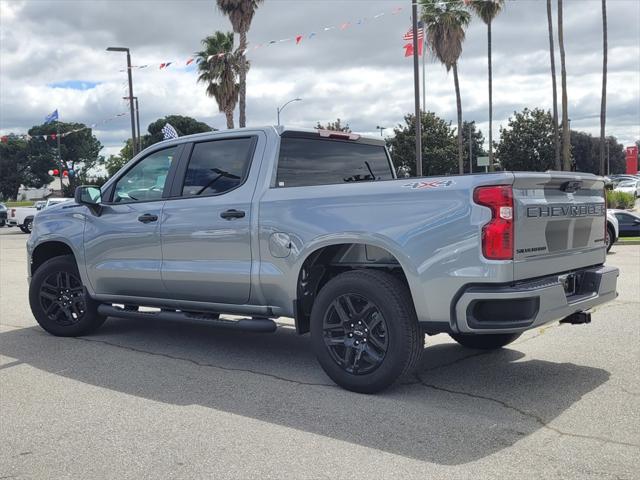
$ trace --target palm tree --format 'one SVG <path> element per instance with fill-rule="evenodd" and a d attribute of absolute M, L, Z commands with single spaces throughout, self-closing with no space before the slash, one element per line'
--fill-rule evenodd
<path fill-rule="evenodd" d="M 549 39 L 550 59 L 552 82 L 553 110 L 554 150 L 555 148 L 555 169 L 559 171 L 562 167 L 560 157 L 560 150 L 558 122 L 557 95 L 556 73 L 555 64 L 555 51 L 553 37 L 553 30 L 552 13 L 551 0 L 547 0 L 547 15 Z"/>
<path fill-rule="evenodd" d="M 448 71 L 453 69 L 457 108 L 458 161 L 460 174 L 464 174 L 464 152 L 462 130 L 462 109 L 457 66 L 458 60 L 462 52 L 462 44 L 465 38 L 465 29 L 469 24 L 471 17 L 469 12 L 465 10 L 462 1 L 439 2 L 438 0 L 420 0 L 422 7 L 421 16 L 426 28 L 428 40 L 436 57 L 444 64 Z"/>
<path fill-rule="evenodd" d="M 489 104 L 489 157 L 490 171 L 494 170 L 492 130 L 493 107 L 492 102 L 492 21 L 500 12 L 504 6 L 505 0 L 472 0 L 470 4 L 471 7 L 487 26 L 488 52 L 488 82 Z"/>
<path fill-rule="evenodd" d="M 240 38 L 239 49 L 240 58 L 239 83 L 239 124 L 240 128 L 246 127 L 246 77 L 249 67 L 245 54 L 247 47 L 247 34 L 258 6 L 264 0 L 217 0 L 217 6 L 224 14 L 228 16 L 232 25 L 234 32 L 239 34 Z"/>
<path fill-rule="evenodd" d="M 558 0 L 558 40 L 560 49 L 561 71 L 562 101 L 562 156 L 563 170 L 567 171 L 571 170 L 570 145 L 570 130 L 568 114 L 567 86 L 566 79 L 565 52 L 563 30 L 563 0 Z"/>
<path fill-rule="evenodd" d="M 209 36 L 202 40 L 203 50 L 197 53 L 199 74 L 198 82 L 207 84 L 206 91 L 207 95 L 215 98 L 220 112 L 224 112 L 227 122 L 227 128 L 232 129 L 234 125 L 233 113 L 238 100 L 239 85 L 237 81 L 237 76 L 240 69 L 240 62 L 239 55 L 233 51 L 233 33 L 217 31 L 214 35 Z"/>
<path fill-rule="evenodd" d="M 606 0 L 602 0 L 602 11 L 603 33 L 603 66 L 602 89 L 600 121 L 600 149 L 599 153 L 600 157 L 600 175 L 608 174 L 611 172 L 605 172 L 605 133 L 606 111 L 606 97 L 607 75 L 608 34 L 607 29 L 607 23 Z"/>

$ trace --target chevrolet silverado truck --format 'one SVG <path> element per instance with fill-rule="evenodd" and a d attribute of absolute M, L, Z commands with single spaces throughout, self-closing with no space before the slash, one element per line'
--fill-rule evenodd
<path fill-rule="evenodd" d="M 31 310 L 44 330 L 59 336 L 86 335 L 110 317 L 135 319 L 202 320 L 221 327 L 256 332 L 273 332 L 278 317 L 293 317 L 298 334 L 310 333 L 311 346 L 327 376 L 346 389 L 369 393 L 383 390 L 415 366 L 424 348 L 425 335 L 446 333 L 465 348 L 496 349 L 513 342 L 525 331 L 550 322 L 589 323 L 591 308 L 615 298 L 618 269 L 606 266 L 604 179 L 590 174 L 559 172 L 505 172 L 460 176 L 398 179 L 384 141 L 350 133 L 266 127 L 191 135 L 154 144 L 136 156 L 102 187 L 82 186 L 77 189 L 74 203 L 50 207 L 36 215 L 28 245 Z"/>

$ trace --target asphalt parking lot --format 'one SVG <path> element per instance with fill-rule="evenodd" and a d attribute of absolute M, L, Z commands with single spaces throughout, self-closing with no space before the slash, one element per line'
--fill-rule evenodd
<path fill-rule="evenodd" d="M 0 233 L 0 478 L 231 478 L 235 479 L 378 478 L 430 478 L 467 479 L 525 478 L 638 479 L 640 459 L 640 246 L 615 246 L 607 261 L 621 269 L 618 300 L 596 310 L 590 326 L 551 325 L 529 332 L 503 351 L 488 353 L 463 349 L 443 335 L 427 338 L 427 347 L 417 374 L 384 393 L 369 397 L 338 389 L 323 373 L 310 351 L 308 337 L 298 337 L 286 321 L 276 333 L 264 335 L 221 331 L 202 324 L 109 320 L 95 335 L 73 339 L 54 338 L 38 328 L 27 303 L 25 235 L 15 229 L 1 228 Z"/>

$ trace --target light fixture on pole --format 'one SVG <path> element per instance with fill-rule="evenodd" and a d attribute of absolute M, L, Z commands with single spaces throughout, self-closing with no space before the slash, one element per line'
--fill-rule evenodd
<path fill-rule="evenodd" d="M 383 131 L 388 127 L 376 126 L 376 129 L 381 131 L 380 132 L 381 138 L 383 135 Z"/>
<path fill-rule="evenodd" d="M 112 52 L 126 52 L 127 58 L 127 70 L 129 91 L 130 115 L 131 122 L 132 140 L 132 145 L 133 155 L 135 156 L 138 152 L 136 141 L 136 133 L 134 108 L 132 80 L 131 59 L 130 52 L 129 48 L 123 47 L 109 47 L 105 50 Z"/>
<path fill-rule="evenodd" d="M 290 100 L 284 104 L 280 107 L 277 108 L 277 125 L 280 126 L 280 114 L 285 107 L 289 104 L 293 102 L 299 101 L 303 100 L 300 98 L 295 98 L 291 100 Z"/>

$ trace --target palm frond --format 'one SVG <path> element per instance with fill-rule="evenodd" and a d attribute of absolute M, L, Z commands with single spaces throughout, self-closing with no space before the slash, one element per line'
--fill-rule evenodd
<path fill-rule="evenodd" d="M 500 12 L 504 8 L 505 0 L 471 0 L 469 4 L 471 8 L 482 20 L 485 24 L 489 24 Z"/>

